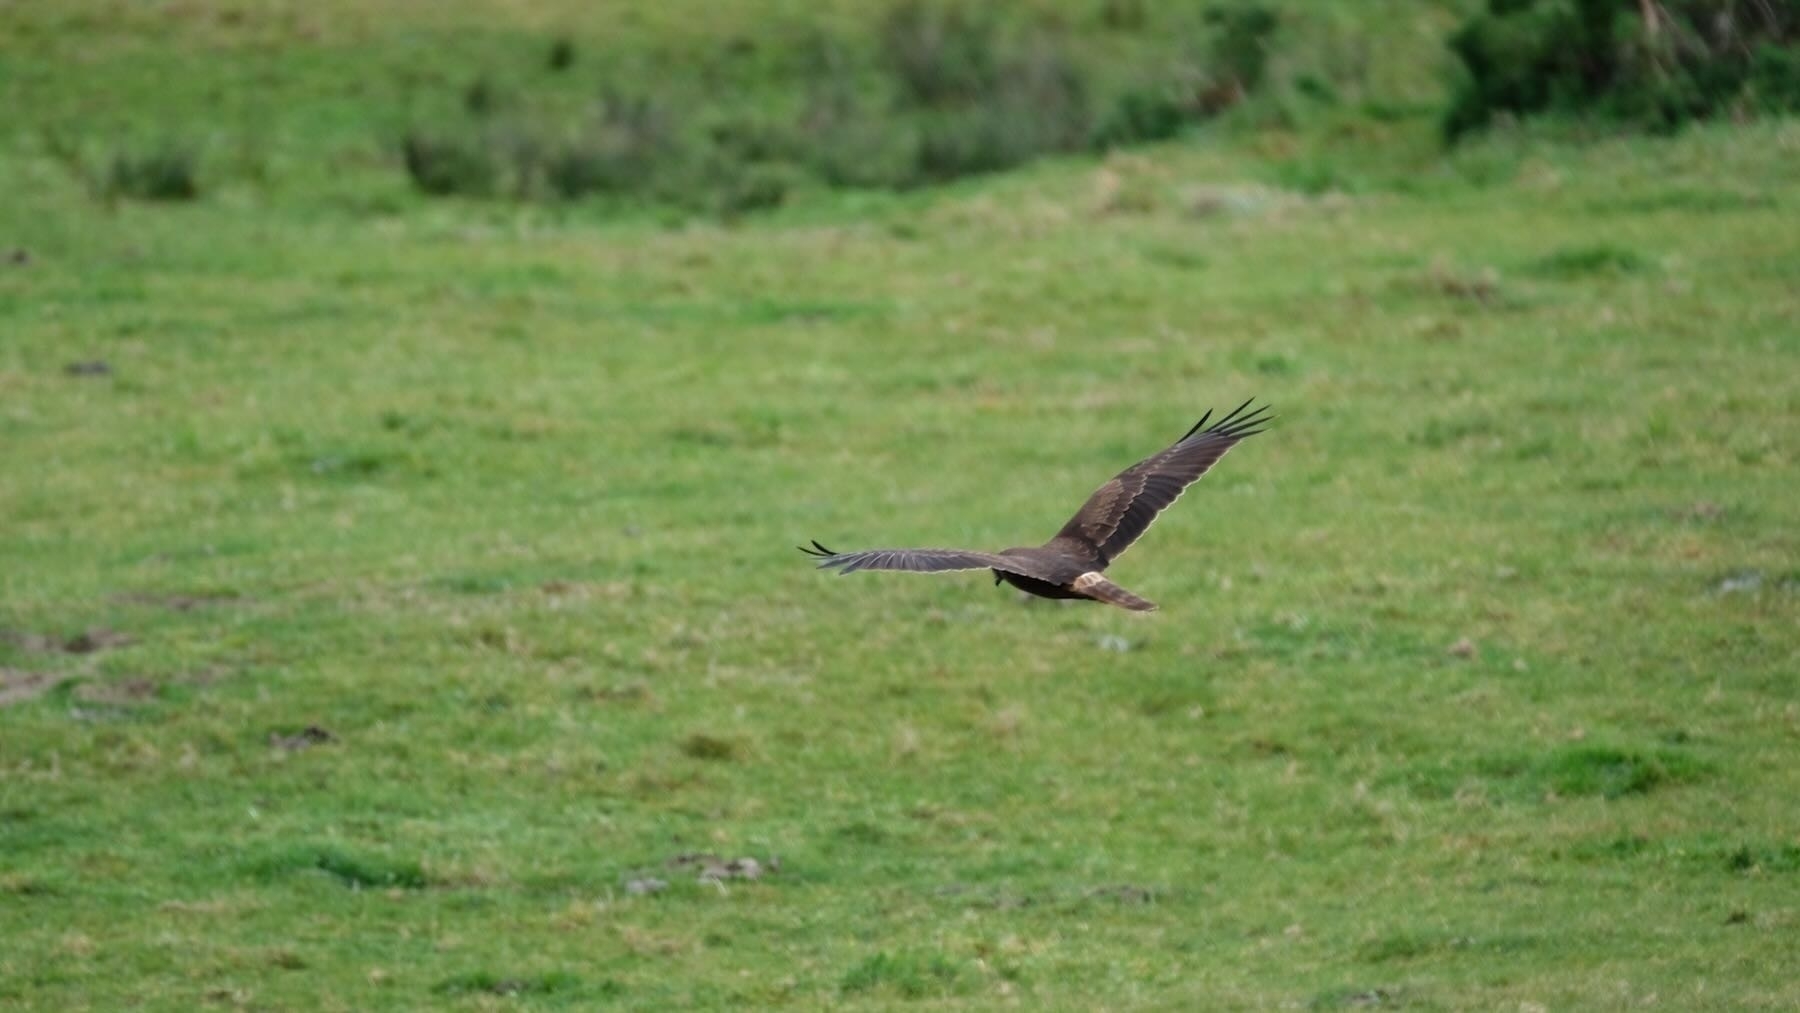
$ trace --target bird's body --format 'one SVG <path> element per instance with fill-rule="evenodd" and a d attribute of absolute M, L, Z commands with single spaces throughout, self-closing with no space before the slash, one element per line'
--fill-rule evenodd
<path fill-rule="evenodd" d="M 1050 544 L 1042 547 L 1021 547 L 1002 550 L 1000 555 L 1031 561 L 1051 576 L 1040 578 L 1001 569 L 994 569 L 996 583 L 1005 582 L 1019 589 L 1040 597 L 1056 599 L 1069 599 L 1086 597 L 1071 588 L 1072 583 L 1083 574 L 1092 571 L 1093 567 L 1080 565 L 1079 558 L 1065 547 Z"/>
<path fill-rule="evenodd" d="M 1259 432 L 1268 419 L 1266 407 L 1246 414 L 1249 401 L 1207 429 L 1208 413 L 1174 445 L 1130 467 L 1096 490 L 1056 536 L 1040 546 L 1009 548 L 996 553 L 956 549 L 881 549 L 839 554 L 816 542 L 801 550 L 819 558 L 819 566 L 847 574 L 864 568 L 920 572 L 991 569 L 996 578 L 1037 597 L 1095 600 L 1136 611 L 1154 611 L 1156 605 L 1112 583 L 1102 572 L 1135 541 L 1157 517 L 1236 443 Z"/>

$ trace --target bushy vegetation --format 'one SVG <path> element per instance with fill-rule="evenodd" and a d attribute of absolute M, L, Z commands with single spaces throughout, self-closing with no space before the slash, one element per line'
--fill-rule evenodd
<path fill-rule="evenodd" d="M 1264 86 L 1269 47 L 1281 21 L 1273 9 L 1249 1 L 1199 8 L 1200 17 L 1159 26 L 1173 36 L 1152 47 L 1168 56 L 1159 71 L 1121 68 L 1082 50 L 1066 25 L 954 0 L 896 0 L 861 39 L 809 30 L 780 89 L 803 97 L 786 121 L 715 96 L 704 106 L 671 87 L 625 97 L 609 86 L 584 115 L 558 117 L 534 106 L 528 96 L 502 109 L 489 78 L 479 77 L 463 91 L 464 120 L 411 131 L 401 141 L 403 161 L 416 186 L 424 193 L 580 199 L 598 195 L 740 212 L 780 205 L 792 188 L 809 180 L 829 187 L 905 189 L 1010 169 L 1042 156 L 1163 140 L 1244 100 Z M 1100 19 L 1115 31 L 1141 34 L 1153 30 L 1147 13 L 1108 6 Z M 573 44 L 559 39 L 551 48 L 550 67 L 561 73 L 574 65 Z"/>
<path fill-rule="evenodd" d="M 121 199 L 180 202 L 196 199 L 202 194 L 200 176 L 201 150 L 194 144 L 166 136 L 147 143 L 128 141 L 114 144 L 104 155 L 97 154 L 75 137 L 54 126 L 42 131 L 43 148 L 95 197 L 110 204 Z"/>
<path fill-rule="evenodd" d="M 493 191 L 497 174 L 496 166 L 487 148 L 468 137 L 436 134 L 416 130 L 407 132 L 401 143 L 403 163 L 415 186 L 424 193 L 434 195 L 465 194 L 485 196 Z"/>
<path fill-rule="evenodd" d="M 577 128 L 573 137 L 549 151 L 542 167 L 545 179 L 556 196 L 573 200 L 592 194 L 653 193 L 670 166 L 684 163 L 680 150 L 684 139 L 676 135 L 672 111 L 652 96 L 609 92 L 602 96 L 589 119 Z"/>
<path fill-rule="evenodd" d="M 320 86 L 356 93 L 357 114 L 324 119 L 356 131 L 381 122 L 379 145 L 419 195 L 657 208 L 728 217 L 778 207 L 804 194 L 836 190 L 909 190 L 1010 169 L 1049 155 L 1106 151 L 1166 140 L 1203 123 L 1285 135 L 1322 121 L 1345 133 L 1375 134 L 1386 126 L 1439 118 L 1453 138 L 1500 117 L 1596 109 L 1620 122 L 1663 128 L 1700 116 L 1741 116 L 1800 108 L 1795 7 L 1743 0 L 1495 0 L 1470 17 L 1471 0 L 1373 0 L 1358 8 L 1283 0 L 1199 0 L 1187 5 L 1129 0 L 992 6 L 967 0 L 866 0 L 829 19 L 797 15 L 721 19 L 720 30 L 668 39 L 567 21 L 525 31 L 517 44 L 413 49 L 347 84 L 336 77 Z M 285 171 L 337 172 L 364 159 L 368 136 L 294 138 L 280 154 L 266 150 L 272 124 L 263 116 L 221 114 L 214 103 L 71 140 L 87 157 L 65 160 L 103 200 L 189 200 L 202 194 L 198 148 L 120 139 L 207 131 L 206 190 L 244 180 L 260 186 Z M 1316 191 L 1357 185 L 1356 175 L 1306 153 L 1298 163 L 1284 155 L 1276 172 Z M 57 129 L 105 100 L 91 94 L 65 108 Z M 247 96 L 234 82 L 215 81 L 208 95 Z M 1447 97 L 1444 84 L 1458 63 L 1466 70 Z"/>
<path fill-rule="evenodd" d="M 1486 10 L 1470 19 L 1449 41 L 1468 72 L 1446 114 L 1445 131 L 1453 138 L 1488 124 L 1497 114 L 1527 115 L 1548 111 L 1591 113 L 1665 130 L 1693 119 L 1758 112 L 1800 111 L 1800 5 L 1753 0 L 1489 0 Z"/>
<path fill-rule="evenodd" d="M 200 194 L 197 150 L 190 145 L 174 141 L 164 141 L 144 150 L 121 150 L 114 153 L 109 164 L 106 179 L 106 191 L 116 195 L 151 200 L 192 200 Z"/>

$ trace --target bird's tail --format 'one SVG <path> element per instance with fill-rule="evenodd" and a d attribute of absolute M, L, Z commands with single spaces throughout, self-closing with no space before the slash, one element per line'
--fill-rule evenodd
<path fill-rule="evenodd" d="M 1072 589 L 1092 599 L 1134 611 L 1153 611 L 1157 609 L 1157 605 L 1115 584 L 1097 572 L 1089 572 L 1077 578 L 1072 585 Z"/>

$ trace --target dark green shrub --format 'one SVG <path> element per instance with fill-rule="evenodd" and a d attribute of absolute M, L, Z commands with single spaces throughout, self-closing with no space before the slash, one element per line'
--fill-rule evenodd
<path fill-rule="evenodd" d="M 568 69 L 575 63 L 576 51 L 573 41 L 566 36 L 560 36 L 553 41 L 547 56 L 547 65 L 550 70 L 560 72 Z"/>
<path fill-rule="evenodd" d="M 1063 152 L 1082 148 L 1091 133 L 1091 115 L 1088 84 L 1085 75 L 1066 47 L 1047 35 L 1039 35 L 1029 39 L 1007 62 L 1005 80 L 997 96 L 999 105 L 1026 121 L 1021 129 L 1028 131 L 1038 149 L 1045 152 Z"/>
<path fill-rule="evenodd" d="M 1102 26 L 1110 30 L 1126 32 L 1134 32 L 1142 30 L 1148 24 L 1148 13 L 1146 0 L 1101 0 L 1099 11 L 1099 20 Z"/>
<path fill-rule="evenodd" d="M 825 184 L 841 188 L 899 189 L 915 182 L 919 134 L 914 123 L 861 114 L 861 109 L 851 109 L 835 120 L 812 122 L 804 139 L 805 149 L 803 164 Z"/>
<path fill-rule="evenodd" d="M 1280 22 L 1274 10 L 1257 2 L 1239 2 L 1207 10 L 1205 19 L 1214 31 L 1207 47 L 1207 64 L 1215 87 L 1241 97 L 1257 90 L 1264 81 L 1271 42 Z"/>
<path fill-rule="evenodd" d="M 610 91 L 603 95 L 595 120 L 574 140 L 549 155 L 544 168 L 545 179 L 552 191 L 564 199 L 578 199 L 593 193 L 642 194 L 652 191 L 681 157 L 672 113 L 663 103 L 645 96 L 630 96 Z"/>
<path fill-rule="evenodd" d="M 1089 144 L 1092 121 L 1086 75 L 1057 38 L 1045 31 L 1015 33 L 1003 38 L 994 16 L 986 9 L 920 0 L 901 0 L 881 23 L 875 43 L 880 67 L 886 71 L 890 102 L 871 94 L 850 69 L 848 49 L 831 39 L 813 43 L 808 99 L 784 157 L 804 165 L 827 184 L 843 187 L 905 187 L 1007 169 L 1047 153 L 1078 150 Z M 767 152 L 767 137 L 745 150 Z"/>
<path fill-rule="evenodd" d="M 1496 114 L 1528 115 L 1552 111 L 1589 112 L 1655 129 L 1672 129 L 1687 121 L 1740 109 L 1752 102 L 1772 111 L 1800 110 L 1800 96 L 1784 84 L 1783 66 L 1793 66 L 1792 48 L 1800 41 L 1800 6 L 1752 0 L 1664 0 L 1648 6 L 1639 0 L 1489 0 L 1487 10 L 1473 17 L 1453 34 L 1449 44 L 1468 72 L 1445 116 L 1444 129 L 1450 140 L 1489 123 Z"/>
<path fill-rule="evenodd" d="M 1256 2 L 1240 2 L 1207 9 L 1202 16 L 1209 30 L 1200 47 L 1203 66 L 1126 88 L 1116 95 L 1091 140 L 1096 147 L 1114 147 L 1173 138 L 1185 125 L 1205 119 L 1237 104 L 1264 85 L 1269 53 L 1281 21 L 1273 9 Z M 1316 98 L 1336 100 L 1325 81 L 1315 77 L 1302 78 L 1302 91 Z"/>
<path fill-rule="evenodd" d="M 931 118 L 925 123 L 920 133 L 915 164 L 918 179 L 923 182 L 940 183 L 967 176 L 995 172 L 1015 167 L 1030 158 L 1033 153 L 1028 140 L 1003 110 L 990 106 L 975 106 Z"/>
<path fill-rule="evenodd" d="M 594 117 L 578 126 L 546 114 L 551 107 L 501 89 L 487 76 L 477 77 L 458 94 L 466 117 L 459 126 L 411 131 L 400 144 L 408 174 L 423 193 L 568 199 L 605 194 L 732 216 L 778 206 L 809 177 L 835 187 L 897 189 L 1005 170 L 1046 155 L 1165 139 L 1263 85 L 1271 41 L 1281 24 L 1271 8 L 1256 0 L 1228 0 L 1204 13 L 1205 33 L 1188 47 L 1189 64 L 1142 76 L 1136 85 L 1098 96 L 1061 22 L 974 0 L 893 0 L 870 37 L 852 41 L 822 30 L 799 34 L 776 65 L 800 83 L 799 114 L 777 119 L 722 97 L 707 124 L 684 124 L 662 91 L 605 95 Z M 1157 7 L 1133 0 L 1097 10 L 1101 22 L 1121 31 L 1144 26 Z M 700 62 L 700 73 L 728 81 L 730 60 L 763 55 L 750 41 L 726 42 L 726 59 Z M 576 59 L 572 41 L 550 39 L 549 67 L 563 71 Z"/>
<path fill-rule="evenodd" d="M 1086 146 L 1090 128 L 1086 83 L 1081 72 L 1060 48 L 1042 38 L 1009 60 L 996 89 L 972 103 L 927 115 L 921 125 L 915 163 L 918 181 L 937 182 L 1008 169 L 1045 154 L 1078 150 Z"/>
<path fill-rule="evenodd" d="M 1800 110 L 1800 47 L 1791 46 L 1784 48 L 1771 43 L 1763 43 L 1756 51 L 1750 75 L 1750 85 L 1756 105 L 1767 112 L 1778 113 Z"/>
<path fill-rule="evenodd" d="M 486 75 L 475 78 L 463 91 L 463 107 L 469 114 L 476 116 L 484 116 L 494 112 L 500 103 L 499 89 Z"/>
<path fill-rule="evenodd" d="M 776 123 L 749 117 L 740 117 L 716 123 L 708 131 L 708 138 L 715 150 L 726 154 L 738 161 L 751 163 L 790 160 L 800 153 L 800 142 L 791 131 Z"/>
<path fill-rule="evenodd" d="M 786 202 L 794 182 L 793 172 L 786 167 L 777 165 L 742 165 L 725 172 L 715 187 L 711 210 L 723 218 L 732 219 L 757 212 L 776 209 Z"/>
<path fill-rule="evenodd" d="M 1295 77 L 1293 84 L 1294 90 L 1301 96 L 1324 105 L 1337 105 L 1340 99 L 1337 89 L 1325 78 L 1313 73 L 1302 73 Z"/>
<path fill-rule="evenodd" d="M 1094 133 L 1094 146 L 1101 148 L 1119 147 L 1170 139 L 1195 118 L 1191 104 L 1180 99 L 1169 88 L 1149 87 L 1135 87 L 1123 91 L 1113 102 L 1112 107 L 1100 122 Z"/>
<path fill-rule="evenodd" d="M 911 122 L 898 121 L 891 106 L 881 107 L 859 87 L 854 56 L 845 41 L 820 31 L 804 35 L 797 43 L 797 68 L 806 85 L 801 110 L 792 130 L 793 158 L 830 186 L 891 188 L 903 185 L 910 175 L 915 143 Z"/>
<path fill-rule="evenodd" d="M 149 200 L 191 200 L 199 196 L 198 164 L 199 156 L 193 147 L 174 141 L 164 141 L 147 151 L 120 150 L 115 152 L 110 161 L 103 188 L 107 195 Z"/>
<path fill-rule="evenodd" d="M 421 191 L 434 196 L 457 195 L 485 196 L 493 193 L 498 174 L 496 165 L 485 146 L 472 136 L 454 136 L 413 130 L 403 137 L 401 146 L 405 168 L 414 185 Z"/>
<path fill-rule="evenodd" d="M 554 194 L 565 199 L 578 199 L 592 193 L 627 189 L 625 184 L 636 176 L 612 151 L 585 141 L 578 141 L 549 153 L 543 168 L 545 182 Z"/>
<path fill-rule="evenodd" d="M 877 45 L 885 64 L 895 77 L 906 100 L 921 106 L 940 106 L 971 102 L 992 91 L 1001 77 L 997 23 L 985 7 L 966 7 L 929 0 L 903 0 L 891 8 L 879 27 Z"/>

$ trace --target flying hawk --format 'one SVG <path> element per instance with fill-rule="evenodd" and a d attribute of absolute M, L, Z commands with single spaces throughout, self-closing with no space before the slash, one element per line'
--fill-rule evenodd
<path fill-rule="evenodd" d="M 845 574 L 865 569 L 922 572 L 992 569 L 996 584 L 1004 581 L 1028 593 L 1046 598 L 1095 600 L 1137 611 L 1153 611 L 1157 606 L 1109 581 L 1102 572 L 1143 534 L 1155 519 L 1239 441 L 1261 432 L 1269 418 L 1267 405 L 1249 411 L 1250 400 L 1206 429 L 1210 411 L 1172 446 L 1128 468 L 1095 491 L 1067 524 L 1043 546 L 1006 548 L 997 553 L 955 549 L 880 549 L 838 554 L 815 541 L 800 550 L 818 558 L 818 566 Z"/>

